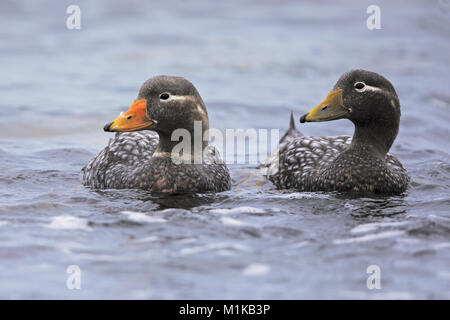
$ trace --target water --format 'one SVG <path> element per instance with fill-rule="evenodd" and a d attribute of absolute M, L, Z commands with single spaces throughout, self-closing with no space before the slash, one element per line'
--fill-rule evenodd
<path fill-rule="evenodd" d="M 370 1 L 336 3 L 332 1 L 301 4 L 293 1 L 223 1 L 217 4 L 207 0 L 194 2 L 107 2 L 77 1 L 82 11 L 82 29 L 74 32 L 65 28 L 66 8 L 71 2 L 51 1 L 8 1 L 0 3 L 0 271 L 0 298 L 277 298 L 385 298 L 389 299 L 450 298 L 450 249 L 449 146 L 450 96 L 448 92 L 450 15 L 449 1 L 392 3 L 378 0 L 382 15 L 382 30 L 366 29 L 366 9 Z M 232 165 L 233 190 L 215 195 L 177 196 L 157 196 L 141 191 L 123 190 L 94 191 L 81 186 L 81 168 L 106 144 L 111 135 L 102 131 L 103 125 L 129 106 L 143 81 L 156 74 L 183 75 L 197 86 L 208 108 L 212 128 L 287 128 L 290 109 L 297 117 L 321 101 L 342 72 L 352 68 L 363 68 L 383 74 L 393 82 L 402 103 L 401 131 L 392 149 L 409 171 L 413 183 L 405 196 L 361 198 L 336 194 L 279 192 L 268 181 L 261 186 L 243 182 L 254 167 L 247 165 Z M 344 120 L 320 124 L 297 125 L 307 135 L 352 134 L 352 125 Z M 67 266 L 76 264 L 82 269 L 81 290 L 67 290 Z M 380 266 L 382 290 L 367 290 L 368 265 Z"/>

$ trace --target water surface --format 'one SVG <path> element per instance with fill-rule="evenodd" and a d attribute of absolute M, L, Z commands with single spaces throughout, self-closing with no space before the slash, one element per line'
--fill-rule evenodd
<path fill-rule="evenodd" d="M 449 146 L 450 96 L 448 92 L 450 11 L 447 1 L 378 2 L 382 15 L 382 30 L 366 29 L 366 8 L 373 2 L 295 1 L 230 1 L 214 2 L 206 1 L 126 1 L 77 1 L 82 11 L 82 30 L 69 31 L 65 26 L 67 1 L 8 1 L 0 3 L 0 128 L 0 298 L 132 298 L 145 299 L 266 298 L 273 299 L 324 298 L 450 299 L 450 249 Z M 195 83 L 208 108 L 212 128 L 276 128 L 286 130 L 291 109 L 297 118 L 322 100 L 342 73 L 353 67 L 376 71 L 392 80 L 402 104 L 400 133 L 392 149 L 408 170 L 412 181 L 406 196 L 360 198 L 337 194 L 278 192 L 268 181 L 260 186 L 244 182 L 253 165 L 232 165 L 233 190 L 215 195 L 165 196 L 130 190 L 91 190 L 81 186 L 81 168 L 104 147 L 111 135 L 102 131 L 103 125 L 129 106 L 143 81 L 157 74 L 181 75 Z M 297 126 L 306 135 L 352 134 L 352 124 L 342 121 Z M 366 289 L 366 267 L 378 264 L 382 273 L 382 290 Z M 82 271 L 81 291 L 66 289 L 67 266 L 78 265 Z"/>

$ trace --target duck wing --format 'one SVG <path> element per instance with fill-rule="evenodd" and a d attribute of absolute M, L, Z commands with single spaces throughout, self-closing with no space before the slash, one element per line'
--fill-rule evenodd
<path fill-rule="evenodd" d="M 302 136 L 280 143 L 278 150 L 264 163 L 267 177 L 277 188 L 284 189 L 295 188 L 301 190 L 308 190 L 310 185 L 321 169 L 331 164 L 336 158 L 340 154 L 346 150 L 352 141 L 352 136 L 341 135 L 343 136 L 318 137 L 310 136 Z M 406 170 L 395 156 L 388 152 L 385 162 L 388 168 L 392 173 L 396 173 L 400 176 L 404 175 Z"/>
<path fill-rule="evenodd" d="M 158 144 L 159 140 L 158 134 L 152 131 L 140 131 L 138 132 L 126 132 L 116 133 L 115 137 L 109 141 L 108 145 L 82 169 L 83 173 L 83 185 L 90 186 L 96 188 L 110 188 L 118 184 L 129 176 L 136 174 L 136 170 L 140 169 L 143 162 L 150 160 Z"/>
<path fill-rule="evenodd" d="M 330 163 L 342 152 L 348 147 L 351 141 L 351 136 L 319 137 L 305 136 L 301 136 L 286 142 L 279 145 L 279 149 L 268 160 L 268 166 L 267 175 L 269 180 L 279 188 L 285 189 L 294 188 L 303 189 L 302 185 L 306 185 L 317 175 L 320 168 Z"/>

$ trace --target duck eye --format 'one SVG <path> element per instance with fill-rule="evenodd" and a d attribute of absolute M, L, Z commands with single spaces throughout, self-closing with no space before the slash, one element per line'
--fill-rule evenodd
<path fill-rule="evenodd" d="M 163 93 L 160 95 L 160 99 L 162 100 L 166 100 L 170 97 L 169 93 Z"/>
<path fill-rule="evenodd" d="M 359 90 L 363 89 L 365 86 L 366 85 L 362 82 L 356 82 L 354 85 L 355 88 Z"/>

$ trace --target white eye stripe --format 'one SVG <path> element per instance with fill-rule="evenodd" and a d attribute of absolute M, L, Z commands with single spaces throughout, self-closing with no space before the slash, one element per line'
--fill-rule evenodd
<path fill-rule="evenodd" d="M 186 100 L 188 96 L 187 96 L 171 95 L 168 100 Z"/>
<path fill-rule="evenodd" d="M 369 91 L 378 92 L 382 92 L 383 90 L 377 87 L 372 86 L 368 85 L 367 85 L 360 91 Z"/>
<path fill-rule="evenodd" d="M 374 92 L 383 92 L 383 90 L 377 87 L 368 85 L 363 82 L 359 82 L 357 83 L 361 83 L 365 86 L 363 88 L 359 89 L 355 87 L 355 90 L 359 92 L 371 91 Z"/>
<path fill-rule="evenodd" d="M 194 97 L 190 95 L 170 95 L 168 99 L 161 99 L 161 101 L 184 101 L 190 99 L 194 99 Z"/>

